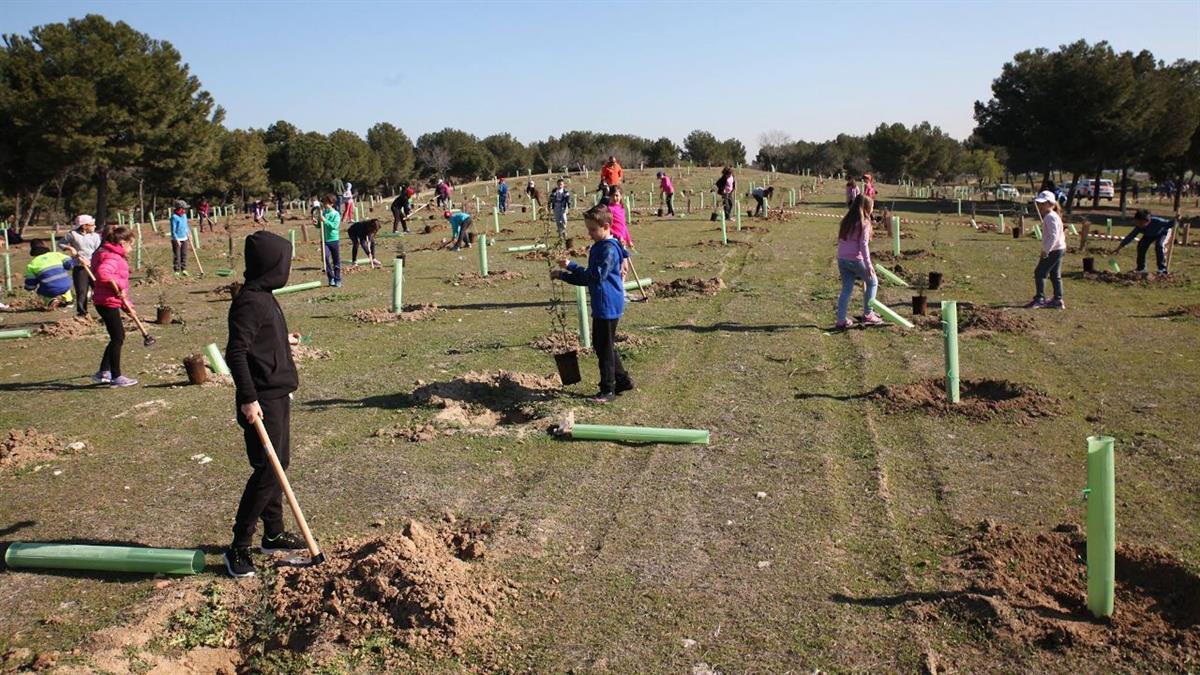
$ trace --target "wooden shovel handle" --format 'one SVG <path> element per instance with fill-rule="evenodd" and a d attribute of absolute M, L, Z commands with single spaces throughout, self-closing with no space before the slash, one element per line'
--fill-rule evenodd
<path fill-rule="evenodd" d="M 321 555 L 319 547 L 308 526 L 298 502 L 294 494 L 261 418 L 255 419 L 253 423 L 276 476 L 279 481 L 292 513 L 300 528 L 311 555 L 315 558 Z"/>

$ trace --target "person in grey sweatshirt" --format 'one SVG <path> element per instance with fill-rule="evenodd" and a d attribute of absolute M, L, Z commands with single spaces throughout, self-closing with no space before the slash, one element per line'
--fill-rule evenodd
<path fill-rule="evenodd" d="M 69 247 L 75 250 L 83 260 L 90 261 L 92 256 L 101 244 L 101 237 L 96 231 L 95 220 L 91 215 L 78 215 L 75 220 L 76 228 L 67 233 L 58 243 L 60 250 Z M 86 316 L 88 312 L 88 294 L 92 284 L 91 280 L 83 266 L 76 266 L 72 271 L 72 278 L 75 297 L 77 316 Z"/>

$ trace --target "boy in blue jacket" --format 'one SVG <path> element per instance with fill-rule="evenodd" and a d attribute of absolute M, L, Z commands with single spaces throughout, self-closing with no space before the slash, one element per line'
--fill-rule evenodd
<path fill-rule="evenodd" d="M 1163 275 L 1168 273 L 1165 258 L 1165 252 L 1166 244 L 1173 231 L 1174 221 L 1169 219 L 1153 217 L 1147 209 L 1140 209 L 1135 212 L 1134 219 L 1134 228 L 1122 239 L 1117 247 L 1111 251 L 1111 255 L 1116 256 L 1122 248 L 1130 243 L 1140 234 L 1141 238 L 1137 246 L 1137 262 L 1136 273 L 1145 274 L 1147 252 L 1151 245 L 1155 246 L 1155 251 L 1158 274 Z"/>
<path fill-rule="evenodd" d="M 171 240 L 173 259 L 173 270 L 175 275 L 189 276 L 187 269 L 188 248 L 190 235 L 190 230 L 186 213 L 187 203 L 182 200 L 176 200 L 174 211 L 170 218 Z"/>
<path fill-rule="evenodd" d="M 602 404 L 611 402 L 615 396 L 635 387 L 615 349 L 618 322 L 622 316 L 625 298 L 622 269 L 628 253 L 611 233 L 611 214 L 607 206 L 600 204 L 586 211 L 583 216 L 589 236 L 593 242 L 586 268 L 567 259 L 558 262 L 562 269 L 551 271 L 551 277 L 574 285 L 587 287 L 592 308 L 592 343 L 598 358 L 600 375 L 599 393 L 590 401 Z"/>

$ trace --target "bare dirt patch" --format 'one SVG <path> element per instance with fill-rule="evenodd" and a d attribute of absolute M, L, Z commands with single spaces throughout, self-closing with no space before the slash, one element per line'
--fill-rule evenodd
<path fill-rule="evenodd" d="M 1057 415 L 1060 402 L 1030 387 L 1002 380 L 965 380 L 960 383 L 960 402 L 954 405 L 948 404 L 943 378 L 927 378 L 916 382 L 900 385 L 882 385 L 871 392 L 869 398 L 879 403 L 889 412 L 917 411 L 938 415 L 959 415 L 978 420 L 984 420 L 1007 414 L 1017 416 L 1023 423 L 1035 418 Z"/>
<path fill-rule="evenodd" d="M 318 360 L 325 360 L 331 358 L 331 352 L 327 350 L 305 345 L 293 345 L 291 349 L 293 360 L 298 363 L 307 361 Z"/>
<path fill-rule="evenodd" d="M 533 374 L 500 370 L 492 372 L 468 372 L 447 382 L 419 382 L 410 397 L 417 403 L 439 409 L 432 422 L 435 427 L 476 431 L 488 431 L 500 426 L 524 425 L 551 415 L 550 404 L 556 397 L 562 385 L 557 375 L 546 377 Z"/>
<path fill-rule="evenodd" d="M 32 311 L 45 312 L 55 311 L 44 302 L 37 298 L 27 297 L 23 298 L 16 298 L 6 301 L 7 308 L 0 311 L 5 312 L 30 312 Z"/>
<path fill-rule="evenodd" d="M 981 626 L 991 637 L 1024 651 L 1032 649 L 1093 652 L 1104 661 L 1130 660 L 1131 653 L 1171 671 L 1188 671 L 1196 667 L 1196 655 L 1200 653 L 1200 578 L 1168 553 L 1144 546 L 1119 544 L 1116 553 L 1115 613 L 1109 620 L 1094 619 L 1086 606 L 1086 543 L 1078 525 L 1061 525 L 1048 532 L 1035 532 L 983 521 L 965 549 L 946 562 L 953 590 L 914 608 L 917 615 L 926 620 L 950 618 Z"/>
<path fill-rule="evenodd" d="M 404 305 L 400 314 L 378 309 L 358 310 L 351 316 L 356 320 L 363 323 L 390 323 L 400 321 L 419 321 L 432 320 L 440 310 L 436 304 L 417 304 L 413 305 Z"/>
<path fill-rule="evenodd" d="M 581 348 L 577 332 L 556 332 L 540 336 L 529 343 L 534 348 L 547 353 L 556 354 L 572 351 L 577 351 L 581 353 L 592 353 L 592 348 Z M 618 332 L 615 342 L 617 347 L 626 350 L 636 349 L 657 344 L 658 340 L 652 337 L 641 336 L 623 332 Z"/>
<path fill-rule="evenodd" d="M 584 246 L 582 247 L 575 247 L 559 251 L 548 249 L 544 249 L 515 254 L 514 257 L 521 260 L 545 260 L 549 258 L 557 260 L 563 257 L 578 258 L 586 258 L 590 250 L 590 246 Z"/>
<path fill-rule="evenodd" d="M 42 324 L 36 330 L 37 335 L 58 339 L 69 338 L 77 338 L 100 334 L 101 324 L 89 316 L 84 317 L 76 316 L 56 322 Z"/>
<path fill-rule="evenodd" d="M 923 249 L 917 249 L 913 250 L 902 250 L 899 256 L 894 255 L 891 251 L 872 251 L 871 256 L 873 260 L 877 260 L 883 262 L 888 262 L 900 260 L 910 260 L 936 257 L 934 254 Z"/>
<path fill-rule="evenodd" d="M 726 245 L 719 240 L 704 240 L 693 245 L 694 247 L 705 248 L 726 248 Z M 728 238 L 728 246 L 740 246 L 749 247 L 753 245 L 745 241 Z"/>
<path fill-rule="evenodd" d="M 1033 319 L 1020 313 L 976 305 L 965 306 L 959 305 L 958 327 L 961 335 L 970 332 L 995 333 L 1026 333 L 1036 328 Z M 914 322 L 923 328 L 938 331 L 942 330 L 940 311 L 930 307 L 931 315 L 914 317 Z"/>
<path fill-rule="evenodd" d="M 447 431 L 439 429 L 432 424 L 422 424 L 418 425 L 386 427 L 376 430 L 372 437 L 410 442 L 420 442 L 432 440 L 443 435 L 447 435 Z"/>
<path fill-rule="evenodd" d="M 31 427 L 24 430 L 17 429 L 9 430 L 6 435 L 0 442 L 0 470 L 16 469 L 31 463 L 51 460 L 62 454 L 68 454 L 84 448 L 81 443 L 65 443 L 51 434 L 39 432 Z"/>
<path fill-rule="evenodd" d="M 700 267 L 702 263 L 691 261 L 679 261 L 668 265 L 664 269 L 672 270 L 689 269 Z"/>
<path fill-rule="evenodd" d="M 388 636 L 396 647 L 385 652 L 388 661 L 405 658 L 404 649 L 426 653 L 462 655 L 466 648 L 482 644 L 495 622 L 496 609 L 516 595 L 517 584 L 491 576 L 482 566 L 466 561 L 483 554 L 473 535 L 461 533 L 445 535 L 415 521 L 409 521 L 402 534 L 342 542 L 330 549 L 325 564 L 308 568 L 282 568 L 273 589 L 276 615 L 293 617 L 283 642 L 290 649 L 301 651 L 319 650 L 322 645 L 349 646 L 373 633 Z"/>
<path fill-rule="evenodd" d="M 164 267 L 151 265 L 146 268 L 142 277 L 133 282 L 134 287 L 149 286 L 172 285 L 180 283 L 186 278 L 182 277 L 176 277 L 172 272 L 168 272 Z"/>
<path fill-rule="evenodd" d="M 368 264 L 363 265 L 353 264 L 343 265 L 341 269 L 341 273 L 343 277 L 350 276 L 361 272 L 365 272 L 375 270 L 380 270 L 384 268 L 380 267 L 373 267 Z"/>
<path fill-rule="evenodd" d="M 721 278 L 715 277 L 706 280 L 696 277 L 681 278 L 666 282 L 654 281 L 647 290 L 650 295 L 656 297 L 674 297 L 690 295 L 712 296 L 725 288 L 725 284 Z"/>
<path fill-rule="evenodd" d="M 445 282 L 457 286 L 465 286 L 475 288 L 492 286 L 499 282 L 515 280 L 524 278 L 525 274 L 518 272 L 514 272 L 503 270 L 489 271 L 489 275 L 485 277 L 475 272 L 458 272 L 453 279 L 447 279 Z"/>
<path fill-rule="evenodd" d="M 1171 310 L 1166 314 L 1170 316 L 1187 316 L 1200 319 L 1200 304 L 1192 304 L 1178 307 Z"/>
<path fill-rule="evenodd" d="M 1173 273 L 1168 275 L 1148 274 L 1140 274 L 1136 272 L 1128 272 L 1114 273 L 1109 271 L 1083 272 L 1081 277 L 1086 280 L 1129 286 L 1160 287 L 1175 287 L 1187 285 L 1188 281 L 1186 276 L 1178 273 Z"/>

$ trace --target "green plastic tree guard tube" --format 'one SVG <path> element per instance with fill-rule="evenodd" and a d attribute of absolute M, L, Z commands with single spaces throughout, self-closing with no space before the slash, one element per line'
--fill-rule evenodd
<path fill-rule="evenodd" d="M 1120 273 L 1120 266 L 1115 258 L 1110 258 L 1108 262 L 1110 268 L 1113 273 Z"/>
<path fill-rule="evenodd" d="M 1003 213 L 998 214 L 998 233 L 1003 234 L 1005 230 L 1005 221 Z"/>
<path fill-rule="evenodd" d="M 135 227 L 136 236 L 135 253 L 135 269 L 142 270 L 143 244 L 142 233 L 140 224 L 136 224 Z"/>
<path fill-rule="evenodd" d="M 201 249 L 201 244 L 200 235 L 198 227 L 193 226 L 191 229 L 193 241 L 197 250 Z"/>
<path fill-rule="evenodd" d="M 531 251 L 536 250 L 545 249 L 546 245 L 543 243 L 539 243 L 535 244 L 525 245 L 506 248 L 506 252 L 510 253 Z"/>
<path fill-rule="evenodd" d="M 941 315 L 944 334 L 944 342 L 947 400 L 952 404 L 956 404 L 960 401 L 957 316 L 957 301 L 946 300 L 941 302 Z"/>
<path fill-rule="evenodd" d="M 1087 520 L 1086 543 L 1088 608 L 1096 618 L 1110 617 L 1114 608 L 1115 556 L 1115 499 L 1114 438 L 1105 436 L 1088 436 L 1087 467 Z"/>
<path fill-rule="evenodd" d="M 877 298 L 873 298 L 869 305 L 886 320 L 897 325 L 910 329 L 914 327 L 912 323 L 894 311 L 894 310 L 878 300 Z"/>
<path fill-rule="evenodd" d="M 493 213 L 494 232 L 498 235 L 500 231 L 499 216 L 499 208 L 494 206 Z"/>
<path fill-rule="evenodd" d="M 205 355 L 211 368 L 215 373 L 223 375 L 230 375 L 231 373 L 216 343 L 210 343 L 204 347 Z"/>
<path fill-rule="evenodd" d="M 1039 224 L 1035 224 L 1033 229 L 1035 237 L 1038 241 L 1042 240 L 1042 231 Z"/>
<path fill-rule="evenodd" d="M 403 275 L 403 258 L 397 257 L 394 260 L 392 283 L 392 296 L 391 309 L 392 313 L 397 314 L 401 313 L 402 309 Z"/>
<path fill-rule="evenodd" d="M 899 216 L 892 216 L 892 233 L 893 255 L 899 258 L 900 252 L 900 220 Z"/>
<path fill-rule="evenodd" d="M 5 554 L 5 564 L 10 568 L 34 568 L 121 572 L 155 573 L 181 575 L 197 574 L 203 571 L 205 564 L 203 551 L 190 550 L 112 546 L 14 542 L 10 544 Z"/>
<path fill-rule="evenodd" d="M 592 346 L 590 331 L 587 298 L 587 294 L 585 288 L 581 286 L 576 286 L 576 299 L 579 324 L 580 339 L 579 341 L 582 348 L 589 348 Z"/>
<path fill-rule="evenodd" d="M 1106 234 L 1111 237 L 1112 234 L 1112 218 L 1106 218 Z"/>
<path fill-rule="evenodd" d="M 625 281 L 624 288 L 626 291 L 638 289 L 639 285 L 637 280 Z M 641 280 L 640 288 L 648 288 L 654 281 L 648 277 Z"/>
<path fill-rule="evenodd" d="M 11 253 L 5 253 L 4 256 L 5 291 L 9 293 L 13 291 L 11 267 Z"/>
<path fill-rule="evenodd" d="M 1074 223 L 1068 223 L 1068 226 L 1070 230 L 1071 235 L 1076 236 L 1078 235 L 1078 231 Z"/>
<path fill-rule="evenodd" d="M 0 340 L 7 339 L 23 339 L 31 337 L 31 332 L 26 329 L 14 329 L 8 330 L 0 331 Z"/>
<path fill-rule="evenodd" d="M 742 212 L 740 204 L 740 200 L 735 200 L 735 210 L 736 214 L 735 225 L 737 231 L 741 231 L 742 227 Z"/>
<path fill-rule="evenodd" d="M 488 255 L 487 251 L 488 241 L 486 233 L 480 233 L 478 239 L 480 274 L 483 277 L 487 277 L 489 273 L 488 270 Z"/>
<path fill-rule="evenodd" d="M 296 256 L 295 251 L 295 229 L 289 229 L 289 239 L 291 247 L 291 256 L 294 260 Z"/>
<path fill-rule="evenodd" d="M 894 284 L 905 287 L 909 287 L 909 285 L 906 281 L 878 263 L 874 263 L 874 266 L 878 274 L 884 277 Z"/>
<path fill-rule="evenodd" d="M 573 439 L 639 442 L 709 444 L 709 431 L 700 429 L 684 429 L 576 424 L 571 429 L 570 434 Z"/>
<path fill-rule="evenodd" d="M 962 201 L 960 197 L 958 200 L 957 198 L 957 215 L 960 216 L 962 215 Z"/>
<path fill-rule="evenodd" d="M 727 231 L 727 227 L 725 215 L 723 208 L 718 207 L 720 221 L 722 241 L 723 245 L 728 245 Z"/>
<path fill-rule="evenodd" d="M 322 286 L 322 282 L 318 281 L 311 281 L 287 286 L 272 291 L 273 295 L 282 295 L 307 290 L 319 288 Z"/>

